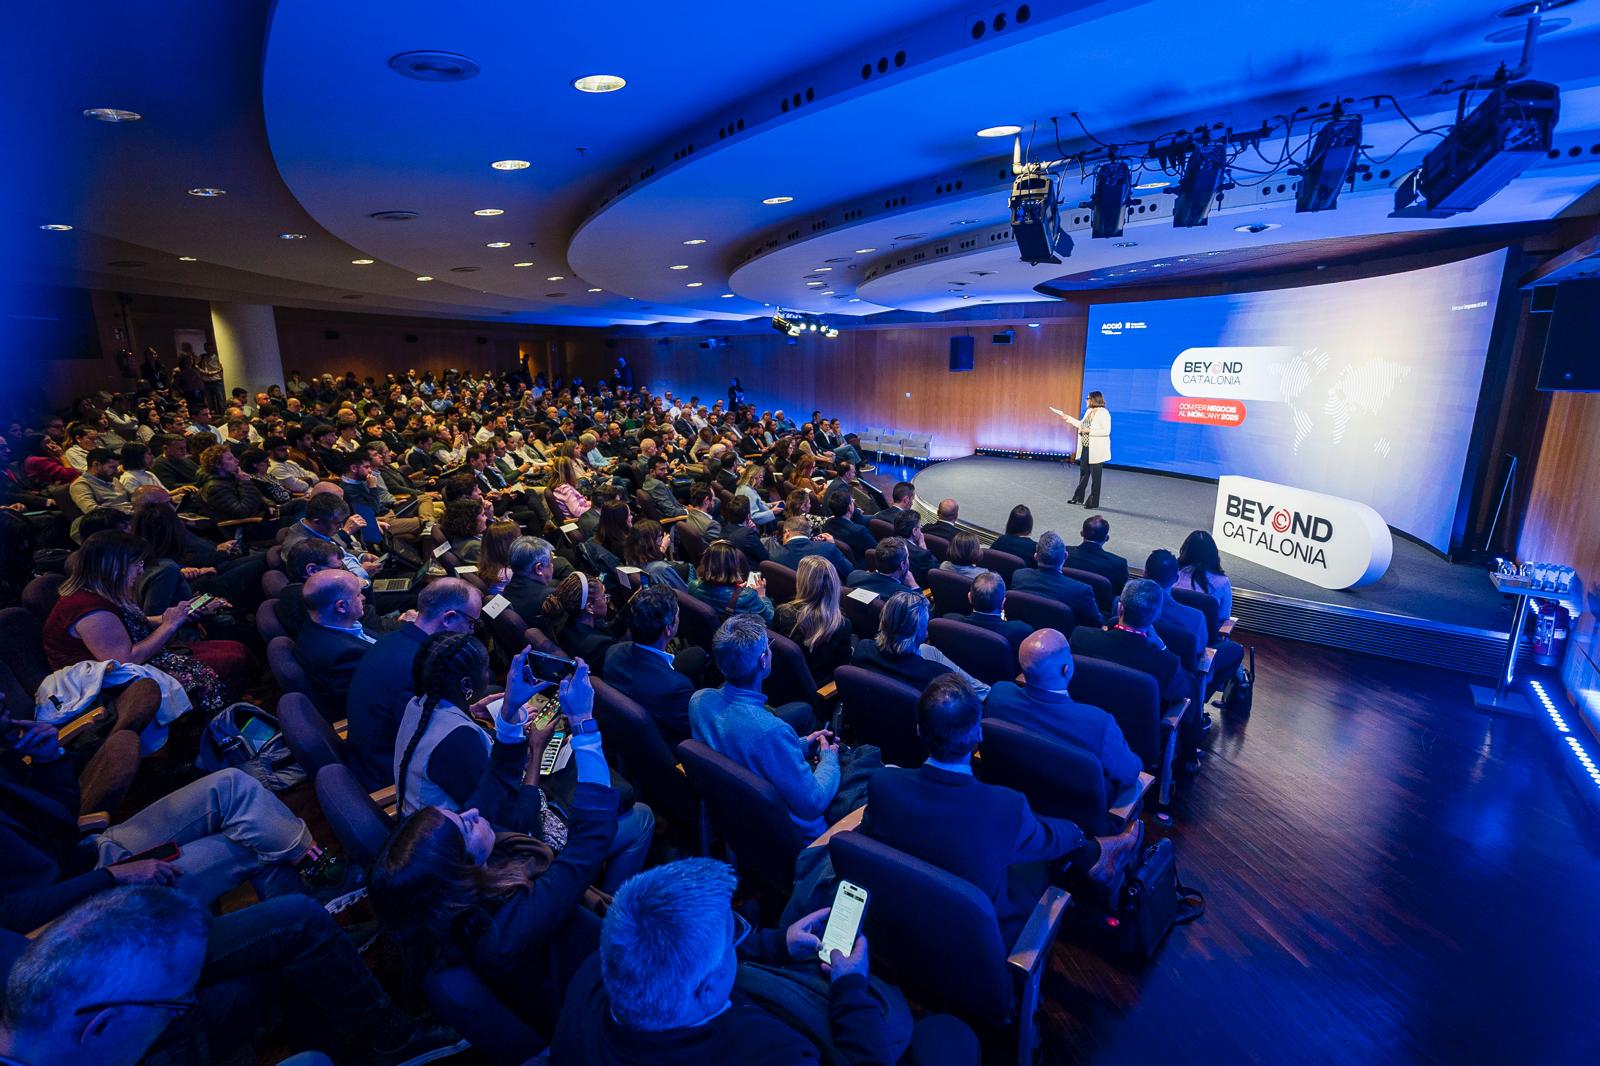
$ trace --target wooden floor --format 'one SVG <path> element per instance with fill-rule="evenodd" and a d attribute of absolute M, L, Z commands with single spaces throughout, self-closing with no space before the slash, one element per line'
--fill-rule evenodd
<path fill-rule="evenodd" d="M 1259 671 L 1253 712 L 1246 721 L 1216 723 L 1206 772 L 1176 808 L 1172 828 L 1182 879 L 1204 890 L 1209 910 L 1197 923 L 1177 929 L 1152 963 L 1120 967 L 1073 943 L 1060 946 L 1046 980 L 1046 1063 L 1600 1063 L 1600 835 L 1557 766 L 1551 746 L 1533 722 L 1488 718 L 1473 712 L 1463 677 L 1269 638 L 1245 638 L 1257 646 Z"/>

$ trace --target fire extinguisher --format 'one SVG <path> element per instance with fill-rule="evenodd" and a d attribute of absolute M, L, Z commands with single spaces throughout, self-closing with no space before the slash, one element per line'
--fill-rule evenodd
<path fill-rule="evenodd" d="M 1570 631 L 1570 613 L 1566 607 L 1558 603 L 1547 601 L 1538 607 L 1531 647 L 1535 662 L 1544 666 L 1554 666 L 1560 663 Z"/>

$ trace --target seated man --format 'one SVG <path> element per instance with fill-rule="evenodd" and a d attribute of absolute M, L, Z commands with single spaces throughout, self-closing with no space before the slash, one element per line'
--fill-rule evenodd
<path fill-rule="evenodd" d="M 88 450 L 82 472 L 69 486 L 69 495 L 73 503 L 85 514 L 99 507 L 109 507 L 127 513 L 132 511 L 131 496 L 128 489 L 120 483 L 118 476 L 120 453 L 108 448 L 96 447 Z"/>
<path fill-rule="evenodd" d="M 1111 584 L 1113 595 L 1120 595 L 1129 578 L 1126 559 L 1106 550 L 1105 545 L 1109 539 L 1109 523 L 1101 515 L 1094 515 L 1084 520 L 1081 531 L 1082 543 L 1069 549 L 1067 564 L 1073 568 L 1098 574 L 1106 578 Z"/>
<path fill-rule="evenodd" d="M 365 588 L 381 568 L 377 556 L 362 550 L 353 538 L 365 525 L 364 520 L 353 514 L 335 485 L 323 481 L 314 488 L 328 487 L 327 491 L 314 491 L 307 497 L 304 516 L 291 526 L 281 546 L 285 554 L 302 540 L 315 539 L 330 543 L 340 554 L 342 567 L 357 577 Z"/>
<path fill-rule="evenodd" d="M 269 459 L 267 477 L 293 495 L 304 495 L 319 479 L 317 474 L 301 465 L 291 457 L 289 441 L 281 437 L 270 437 L 264 442 Z"/>
<path fill-rule="evenodd" d="M 1023 642 L 1033 631 L 1027 623 L 1005 618 L 1003 609 L 1006 593 L 1005 581 L 998 574 L 986 572 L 973 579 L 968 591 L 970 613 L 950 615 L 955 619 L 987 630 L 1003 637 L 1011 647 L 1013 654 L 1017 654 Z M 1018 576 L 1025 571 L 1019 569 Z"/>
<path fill-rule="evenodd" d="M 1112 890 L 1138 851 L 1143 834 L 1143 821 L 1135 820 L 1118 836 L 1090 839 L 1070 820 L 1035 816 L 1022 793 L 975 780 L 970 759 L 981 740 L 982 703 L 969 684 L 956 675 L 936 679 L 917 702 L 918 732 L 931 754 L 919 768 L 889 767 L 872 776 L 861 832 L 968 881 L 992 900 L 1005 945 L 1014 943 L 1028 914 L 1054 870 L 1085 876 L 1092 884 Z"/>
<path fill-rule="evenodd" d="M 953 538 L 958 531 L 955 524 L 959 516 L 959 502 L 949 497 L 940 501 L 937 511 L 937 520 L 923 527 L 925 533 L 947 540 Z"/>
<path fill-rule="evenodd" d="M 328 541 L 305 539 L 296 544 L 284 554 L 285 572 L 290 581 L 276 598 L 275 612 L 279 623 L 290 638 L 297 637 L 309 617 L 303 598 L 304 582 L 312 574 L 327 569 L 341 569 L 341 556 L 338 548 Z"/>
<path fill-rule="evenodd" d="M 362 620 L 365 604 L 359 579 L 340 568 L 310 574 L 304 585 L 303 598 L 309 617 L 295 641 L 294 654 L 311 683 L 313 701 L 330 721 L 345 718 L 347 697 L 353 677 L 362 659 L 376 642 L 364 631 Z"/>
<path fill-rule="evenodd" d="M 721 536 L 743 553 L 748 563 L 753 567 L 770 558 L 755 522 L 750 517 L 750 499 L 740 495 L 730 495 L 722 506 L 722 521 Z"/>
<path fill-rule="evenodd" d="M 507 563 L 512 575 L 501 593 L 527 626 L 538 625 L 543 620 L 542 607 L 554 574 L 553 548 L 549 542 L 539 537 L 521 536 L 513 541 L 507 553 Z"/>
<path fill-rule="evenodd" d="M 683 517 L 687 512 L 682 503 L 676 498 L 670 483 L 669 462 L 665 454 L 657 453 L 646 461 L 645 467 L 646 475 L 640 488 L 652 502 L 660 518 Z"/>
<path fill-rule="evenodd" d="M 851 664 L 877 673 L 921 691 L 933 680 L 946 673 L 957 672 L 980 692 L 980 698 L 987 695 L 988 687 L 967 675 L 932 644 L 926 643 L 929 615 L 928 601 L 918 593 L 902 591 L 888 598 L 881 611 L 878 634 L 871 640 L 863 639 L 856 642 Z"/>
<path fill-rule="evenodd" d="M 912 574 L 907 542 L 898 537 L 887 537 L 876 545 L 876 570 L 856 569 L 849 576 L 847 585 L 852 588 L 862 588 L 876 593 L 885 599 L 899 592 L 916 591 L 918 587 Z"/>
<path fill-rule="evenodd" d="M 1204 612 L 1176 601 L 1172 591 L 1178 580 L 1179 566 L 1176 556 L 1166 549 L 1159 549 L 1148 556 L 1145 566 L 1145 577 L 1161 586 L 1163 594 L 1161 618 L 1167 622 L 1182 626 L 1194 636 L 1197 650 L 1203 653 L 1209 642 L 1209 629 Z M 1225 684 L 1243 660 L 1244 648 L 1239 644 L 1223 637 L 1218 640 L 1211 666 L 1211 686 L 1213 691 Z"/>
<path fill-rule="evenodd" d="M 915 494 L 915 485 L 908 481 L 899 481 L 893 486 L 891 492 L 891 504 L 874 515 L 873 518 L 892 522 L 899 512 L 914 512 Z"/>
<path fill-rule="evenodd" d="M 1019 569 L 1013 575 L 1013 589 L 1045 596 L 1071 608 L 1078 625 L 1099 627 L 1104 623 L 1091 586 L 1062 573 L 1069 553 L 1061 537 L 1053 531 L 1046 531 L 1038 538 L 1035 556 L 1037 567 Z"/>
<path fill-rule="evenodd" d="M 638 591 L 629 602 L 627 612 L 630 640 L 615 644 L 605 652 L 602 678 L 648 711 L 670 750 L 690 735 L 689 704 L 707 660 L 701 648 L 686 648 L 675 656 L 665 650 L 679 630 L 679 605 L 672 588 L 656 584 Z"/>
<path fill-rule="evenodd" d="M 214 445 L 201 455 L 201 467 L 206 477 L 199 492 L 199 508 L 209 516 L 220 521 L 268 516 L 268 506 L 258 486 L 247 476 L 241 474 L 238 457 L 225 445 Z"/>
<path fill-rule="evenodd" d="M 814 970 L 826 909 L 806 916 L 785 931 L 767 930 L 751 936 L 748 924 L 731 909 L 737 875 L 724 862 L 692 857 L 644 871 L 622 885 L 605 917 L 599 951 L 580 968 L 566 994 L 550 1051 L 551 1066 L 620 1066 L 625 1063 L 812 1063 L 821 1059 L 816 1045 L 804 1035 L 795 1017 L 772 1014 L 736 984 L 740 959 L 763 962 L 767 980 L 783 981 L 776 965 Z M 849 955 L 833 950 L 828 968 L 826 1029 L 812 1034 L 837 1050 L 840 1061 L 882 1063 L 898 1062 L 905 1045 L 904 1008 L 890 1007 L 874 995 L 868 981 L 866 940 L 858 936 Z M 940 1061 L 977 1061 L 977 1043 L 969 1029 L 939 1026 Z M 924 1033 L 917 1032 L 918 1062 Z"/>
<path fill-rule="evenodd" d="M 689 501 L 685 511 L 686 517 L 683 526 L 701 537 L 704 541 L 709 542 L 721 537 L 721 527 L 713 515 L 716 504 L 716 497 L 710 485 L 703 481 L 698 481 L 691 486 Z"/>
<path fill-rule="evenodd" d="M 875 546 L 876 541 L 865 525 L 857 522 L 854 495 L 846 488 L 835 488 L 826 495 L 826 509 L 830 516 L 823 524 L 823 531 L 832 536 L 836 543 L 841 543 L 850 548 L 858 562 L 864 562 L 865 552 Z"/>
<path fill-rule="evenodd" d="M 835 545 L 828 539 L 814 538 L 811 534 L 811 524 L 808 518 L 801 516 L 792 516 L 784 521 L 780 532 L 781 544 L 769 554 L 772 560 L 797 572 L 800 561 L 807 556 L 820 555 L 833 564 L 842 581 L 847 580 L 852 567 Z"/>
<path fill-rule="evenodd" d="M 1034 632 L 1023 641 L 1019 655 L 1026 685 L 1003 681 L 993 687 L 985 703 L 984 716 L 1012 723 L 1083 750 L 1098 758 L 1107 783 L 1108 799 L 1135 782 L 1142 767 L 1139 757 L 1131 751 L 1115 718 L 1099 707 L 1074 702 L 1067 690 L 1075 667 L 1068 641 L 1058 630 L 1045 628 Z"/>
<path fill-rule="evenodd" d="M 927 547 L 919 516 L 913 509 L 896 514 L 891 521 L 894 536 L 902 538 L 906 542 L 912 574 L 919 585 L 926 585 L 928 572 L 939 567 L 939 561 Z"/>
<path fill-rule="evenodd" d="M 839 743 L 826 729 L 800 733 L 811 721 L 812 709 L 803 702 L 770 709 L 760 686 L 771 671 L 772 654 L 765 624 L 755 615 L 735 614 L 720 626 L 713 640 L 713 656 L 727 682 L 718 689 L 700 689 L 688 703 L 692 737 L 771 783 L 784 802 L 793 821 L 809 839 L 816 837 L 854 808 L 837 802 L 841 777 Z M 876 749 L 861 747 L 854 754 L 870 752 L 876 757 Z"/>

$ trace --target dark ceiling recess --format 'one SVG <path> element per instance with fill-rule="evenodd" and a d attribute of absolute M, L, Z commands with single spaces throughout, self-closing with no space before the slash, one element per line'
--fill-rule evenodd
<path fill-rule="evenodd" d="M 331 330 L 325 330 L 323 334 L 324 339 L 330 341 L 335 341 L 339 340 L 341 335 L 339 331 L 329 329 Z"/>
<path fill-rule="evenodd" d="M 475 344 L 484 345 L 488 344 L 488 337 L 484 336 L 477 336 L 475 339 Z"/>
<path fill-rule="evenodd" d="M 418 218 L 418 212 L 407 210 L 385 210 L 370 214 L 369 218 L 382 221 L 409 221 Z"/>
<path fill-rule="evenodd" d="M 396 54 L 389 59 L 388 64 L 391 69 L 405 77 L 428 82 L 456 82 L 468 80 L 476 76 L 481 71 L 479 65 L 469 57 L 456 53 L 433 50 L 416 50 Z"/>
<path fill-rule="evenodd" d="M 403 340 L 407 343 L 417 343 L 419 339 L 418 335 L 414 334 L 406 334 Z"/>

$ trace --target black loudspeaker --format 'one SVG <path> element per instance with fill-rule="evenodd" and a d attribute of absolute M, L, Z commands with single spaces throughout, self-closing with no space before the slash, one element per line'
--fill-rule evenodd
<path fill-rule="evenodd" d="M 1554 311 L 1555 307 L 1556 296 L 1559 286 L 1555 285 L 1541 285 L 1531 288 L 1529 311 L 1535 313 L 1546 313 Z"/>
<path fill-rule="evenodd" d="M 991 340 L 993 344 L 1002 345 L 1006 345 L 1013 344 L 1015 339 L 1015 331 L 1013 328 L 992 334 Z"/>
<path fill-rule="evenodd" d="M 1554 304 L 1550 317 L 1537 389 L 1544 391 L 1600 391 L 1600 281 L 1565 281 L 1555 287 Z"/>
<path fill-rule="evenodd" d="M 974 338 L 969 335 L 950 337 L 949 348 L 949 372 L 962 372 L 974 370 Z"/>

